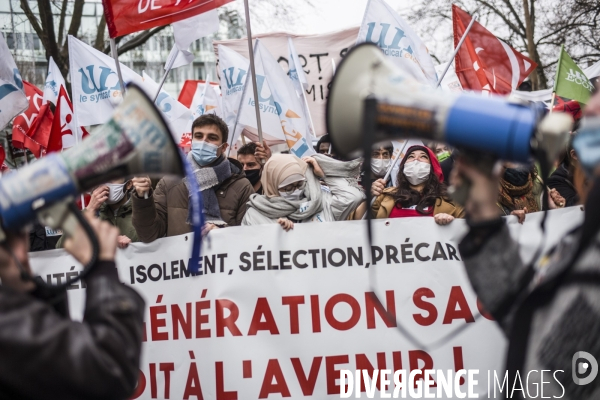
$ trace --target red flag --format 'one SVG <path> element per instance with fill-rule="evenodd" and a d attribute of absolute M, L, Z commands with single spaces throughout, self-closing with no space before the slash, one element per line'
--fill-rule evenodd
<path fill-rule="evenodd" d="M 173 23 L 177 21 L 183 20 L 219 7 L 234 0 L 190 0 L 186 1 L 176 0 L 140 0 L 136 1 L 128 0 L 102 0 L 105 13 L 105 17 L 110 36 L 112 38 Z"/>
<path fill-rule="evenodd" d="M 181 90 L 178 98 L 178 102 L 179 102 L 190 109 L 195 94 L 198 86 L 200 85 L 205 86 L 205 80 L 186 80 Z M 219 84 L 220 83 L 210 82 L 210 84 L 218 88 Z"/>
<path fill-rule="evenodd" d="M 458 52 L 455 59 L 455 67 L 457 75 L 464 89 L 476 91 L 485 91 L 498 94 L 509 94 L 518 87 L 537 66 L 537 64 L 500 40 L 479 23 L 475 22 Z M 452 5 L 454 43 L 456 47 L 472 18 L 469 14 L 455 5 Z"/>
<path fill-rule="evenodd" d="M 82 127 L 76 127 L 73 118 L 73 109 L 72 104 L 65 89 L 61 85 L 55 110 L 55 115 L 47 148 L 48 153 L 72 147 L 77 141 L 82 139 L 88 135 L 87 131 Z M 79 134 L 79 138 L 74 137 Z"/>
<path fill-rule="evenodd" d="M 559 96 L 555 96 L 554 104 L 553 108 L 553 112 L 564 112 L 570 114 L 575 120 L 579 120 L 582 116 L 582 112 L 580 103 L 575 100 L 573 100 Z"/>
<path fill-rule="evenodd" d="M 38 158 L 42 156 L 42 151 L 47 145 L 53 118 L 52 113 L 48 105 L 42 105 L 43 93 L 41 90 L 27 82 L 23 80 L 26 97 L 29 101 L 29 105 L 28 109 L 16 117 L 13 122 L 12 136 L 13 146 L 22 149 L 28 149 Z"/>
<path fill-rule="evenodd" d="M 0 171 L 2 168 L 3 165 L 4 167 L 4 162 L 6 158 L 6 154 L 4 149 L 3 146 L 0 145 Z"/>

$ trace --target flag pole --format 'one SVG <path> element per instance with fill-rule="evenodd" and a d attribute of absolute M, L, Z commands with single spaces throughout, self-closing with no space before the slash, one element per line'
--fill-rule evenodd
<path fill-rule="evenodd" d="M 153 102 L 156 102 L 157 99 L 169 73 L 172 68 L 172 67 L 179 52 L 179 49 L 178 49 L 175 44 L 175 53 L 174 51 L 173 55 L 174 56 L 169 59 L 164 73 L 159 84 L 156 94 L 154 97 Z"/>
<path fill-rule="evenodd" d="M 465 40 L 474 23 L 478 18 L 478 14 L 475 14 L 467 27 L 455 49 L 453 54 L 437 83 L 436 87 L 439 87 L 448 70 L 450 66 L 454 61 L 457 54 Z"/>
<path fill-rule="evenodd" d="M 564 52 L 564 44 L 562 44 L 559 56 L 555 79 L 553 87 L 552 98 L 551 100 L 549 113 L 553 113 L 554 102 L 555 104 L 556 91 L 558 84 L 558 79 L 560 75 L 560 70 L 563 52 Z"/>
<path fill-rule="evenodd" d="M 254 53 L 252 43 L 252 39 L 249 8 L 248 0 L 244 0 L 247 34 L 249 54 L 251 74 L 251 76 L 254 92 L 255 110 L 257 122 L 257 126 L 259 139 L 260 144 L 263 145 L 263 139 L 261 122 L 260 115 L 260 108 L 258 98 L 258 91 L 257 87 L 255 66 L 254 57 Z"/>
<path fill-rule="evenodd" d="M 398 162 L 408 143 L 408 139 L 406 139 L 404 144 L 393 163 L 390 166 L 384 177 L 384 181 L 387 182 L 390 177 L 392 171 L 398 163 Z"/>
<path fill-rule="evenodd" d="M 123 79 L 119 61 L 118 60 L 118 54 L 116 42 L 114 38 L 110 38 L 110 43 L 111 53 L 114 60 L 115 60 L 116 68 L 120 84 L 122 91 L 122 96 L 124 97 L 126 90 Z"/>

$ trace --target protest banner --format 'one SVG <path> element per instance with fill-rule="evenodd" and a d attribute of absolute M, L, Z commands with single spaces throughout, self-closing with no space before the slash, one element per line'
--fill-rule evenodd
<path fill-rule="evenodd" d="M 151 0 L 141 0 L 137 1 L 123 0 L 102 0 L 107 25 L 111 39 L 139 31 L 170 24 L 174 22 L 183 20 L 214 9 L 226 4 L 234 0 L 191 0 L 184 2 L 177 0 L 165 0 L 161 1 Z"/>
<path fill-rule="evenodd" d="M 253 38 L 259 38 L 261 42 L 280 64 L 285 72 L 289 71 L 289 58 L 288 37 L 292 38 L 303 70 L 308 80 L 308 87 L 305 91 L 308 104 L 317 136 L 324 135 L 327 131 L 325 121 L 325 106 L 333 75 L 332 58 L 337 66 L 350 47 L 354 46 L 358 33 L 359 28 L 355 27 L 331 33 L 314 35 L 298 35 L 282 32 L 254 35 Z M 218 60 L 217 70 L 220 75 L 223 68 L 219 65 L 220 57 L 218 50 L 219 44 L 223 45 L 247 58 L 249 53 L 246 39 L 233 39 L 235 40 L 213 41 L 213 47 Z"/>
<path fill-rule="evenodd" d="M 50 102 L 56 106 L 60 91 L 60 88 L 63 87 L 66 89 L 65 81 L 60 70 L 51 55 L 48 61 L 48 72 L 45 83 L 43 94 L 43 103 Z"/>
<path fill-rule="evenodd" d="M 469 284 L 458 250 L 458 243 L 467 230 L 465 220 L 456 220 L 447 226 L 437 226 L 432 218 L 405 218 L 373 221 L 373 246 L 368 250 L 365 225 L 361 221 L 326 223 L 298 224 L 287 234 L 277 225 L 234 227 L 211 231 L 208 240 L 204 240 L 200 276 L 194 276 L 187 270 L 192 234 L 160 239 L 150 244 L 134 243 L 118 253 L 117 264 L 121 280 L 134 288 L 145 298 L 147 305 L 141 373 L 135 398 L 251 399 L 288 397 L 293 398 L 335 399 L 340 397 L 340 369 L 407 369 L 480 370 L 477 393 L 484 395 L 487 390 L 487 371 L 503 374 L 505 338 L 495 323 L 486 318 Z M 57 283 L 77 273 L 77 263 L 61 249 L 30 254 L 33 271 L 49 283 Z M 528 214 L 524 225 L 517 224 L 516 217 L 508 217 L 510 233 L 520 242 L 522 259 L 530 260 L 541 241 L 539 226 L 542 213 Z M 579 207 L 550 211 L 546 224 L 545 250 L 555 245 L 565 233 L 582 221 L 583 213 Z M 79 283 L 68 290 L 72 317 L 82 319 L 84 305 L 84 291 Z"/>

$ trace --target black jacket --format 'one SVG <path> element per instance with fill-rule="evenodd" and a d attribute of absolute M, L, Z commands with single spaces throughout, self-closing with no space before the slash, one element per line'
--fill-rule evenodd
<path fill-rule="evenodd" d="M 561 196 L 565 198 L 567 207 L 575 205 L 579 203 L 579 197 L 573 184 L 572 178 L 567 167 L 563 162 L 551 175 L 547 180 L 547 184 L 550 189 L 556 189 Z"/>
<path fill-rule="evenodd" d="M 86 305 L 83 322 L 75 322 L 57 312 L 56 308 L 30 294 L 12 292 L 9 288 L 0 288 L 0 399 L 126 399 L 133 393 L 138 379 L 143 329 L 144 301 L 134 290 L 120 283 L 114 262 L 99 262 L 86 279 Z"/>

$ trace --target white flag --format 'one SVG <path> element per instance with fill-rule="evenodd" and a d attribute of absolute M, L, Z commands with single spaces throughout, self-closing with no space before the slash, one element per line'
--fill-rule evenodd
<path fill-rule="evenodd" d="M 249 60 L 238 53 L 223 45 L 219 45 L 218 49 L 220 80 L 222 95 L 222 110 L 223 118 L 229 128 L 230 133 L 233 132 L 234 126 L 236 122 L 243 95 L 246 79 L 249 74 Z M 231 137 L 232 141 L 235 138 Z"/>
<path fill-rule="evenodd" d="M 70 35 L 68 39 L 72 93 L 72 100 L 75 116 L 78 126 L 86 126 L 106 123 L 111 118 L 113 111 L 122 101 L 122 90 L 116 70 L 116 65 L 114 59 Z M 124 83 L 135 82 L 141 86 L 143 81 L 139 75 L 124 65 L 120 63 Z"/>
<path fill-rule="evenodd" d="M 54 61 L 51 55 L 48 61 L 48 74 L 46 77 L 46 84 L 44 87 L 44 97 L 42 101 L 42 104 L 49 102 L 55 105 L 58 98 L 58 94 L 62 85 L 66 90 L 67 86 L 60 70 Z"/>
<path fill-rule="evenodd" d="M 378 45 L 388 57 L 392 59 L 398 67 L 404 70 L 419 82 L 436 85 L 437 79 L 434 65 L 425 45 L 409 25 L 383 0 L 369 0 L 358 36 L 357 43 L 372 42 Z"/>
<path fill-rule="evenodd" d="M 3 34 L 0 32 L 0 129 L 2 129 L 16 116 L 28 108 L 29 102 L 25 94 L 22 80 L 15 62 L 5 41 Z"/>
<path fill-rule="evenodd" d="M 219 25 L 218 10 L 214 9 L 190 18 L 172 23 L 173 31 L 175 40 L 175 44 L 165 66 L 166 70 L 170 60 L 177 53 L 176 57 L 171 68 L 177 68 L 181 66 L 190 64 L 194 59 L 194 54 L 189 50 L 191 45 L 194 41 L 218 31 Z"/>
<path fill-rule="evenodd" d="M 306 94 L 305 90 L 309 87 L 308 81 L 297 53 L 291 37 L 288 37 L 289 59 L 289 76 L 293 83 L 302 106 L 303 116 L 307 126 L 307 132 L 310 134 L 307 137 L 309 144 L 316 136 L 314 130 L 309 107 L 306 100 Z"/>
<path fill-rule="evenodd" d="M 271 104 L 278 116 L 289 148 L 292 153 L 299 157 L 315 154 L 310 139 L 306 118 L 304 117 L 303 106 L 291 81 L 276 60 L 262 44 L 259 40 L 256 40 L 256 48 L 257 58 L 259 58 L 264 69 L 265 77 L 262 78 L 267 81 L 268 86 L 271 92 L 270 98 L 266 98 L 266 106 L 270 108 Z M 259 98 L 263 96 L 263 91 L 259 91 Z M 259 80 L 258 71 L 257 72 L 257 81 Z M 263 108 L 262 102 L 260 107 Z"/>
<path fill-rule="evenodd" d="M 191 111 L 187 107 L 180 103 L 165 91 L 161 90 L 156 100 L 156 105 L 169 125 L 172 134 L 175 139 L 176 143 L 179 143 L 182 135 L 187 132 L 187 127 L 192 115 Z M 154 80 L 143 71 L 143 82 L 142 87 L 151 98 L 155 96 L 159 86 Z"/>
<path fill-rule="evenodd" d="M 43 95 L 43 104 L 50 102 L 56 105 L 60 90 L 61 85 L 66 89 L 65 81 L 60 70 L 54 61 L 50 56 L 48 66 L 48 72 L 45 84 Z"/>

